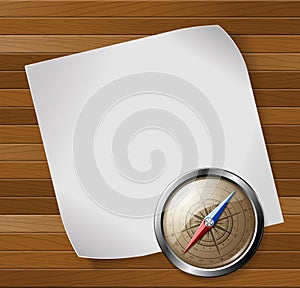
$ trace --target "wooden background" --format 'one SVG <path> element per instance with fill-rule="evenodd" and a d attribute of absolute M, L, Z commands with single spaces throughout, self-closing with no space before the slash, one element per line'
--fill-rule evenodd
<path fill-rule="evenodd" d="M 167 286 L 171 287 L 212 286 L 216 287 L 253 286 L 300 286 L 300 91 L 300 1 L 278 1 L 156 0 L 150 1 L 128 0 L 124 1 L 110 0 L 94 0 L 90 1 L 76 0 L 0 0 L 0 199 L 0 287 L 17 286 L 21 287 L 46 286 L 64 287 L 69 286 Z M 178 271 L 160 254 L 135 259 L 100 261 L 78 258 L 70 246 L 63 228 L 56 203 L 47 164 L 24 70 L 26 64 L 103 46 L 178 28 L 207 24 L 219 24 L 230 33 L 244 55 L 250 74 L 253 87 L 286 223 L 267 228 L 260 248 L 253 259 L 242 269 L 228 276 L 211 279 L 197 278 Z"/>

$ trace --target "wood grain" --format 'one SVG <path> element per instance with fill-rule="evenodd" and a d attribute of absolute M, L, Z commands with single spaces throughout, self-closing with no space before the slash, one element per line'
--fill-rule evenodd
<path fill-rule="evenodd" d="M 5 179 L 0 181 L 0 197 L 54 197 L 55 195 L 51 179 Z M 287 194 L 287 196 L 295 196 L 294 193 L 299 190 L 300 186 L 300 181 L 295 180 L 290 183 L 286 180 L 282 180 L 281 179 L 282 183 L 280 183 L 282 191 L 286 192 L 291 191 L 292 194 Z"/>
<path fill-rule="evenodd" d="M 254 93 L 257 106 L 260 107 L 299 107 L 300 105 L 300 90 L 296 89 L 254 89 Z"/>
<path fill-rule="evenodd" d="M 294 1 L 209 1 L 205 0 L 197 1 L 193 0 L 185 1 L 180 0 L 140 1 L 96 1 L 41 1 L 14 1 L 0 1 L 0 16 L 10 16 L 14 17 L 33 16 L 89 16 L 135 16 L 189 16 L 193 17 L 198 16 L 269 16 L 290 16 L 288 17 L 300 16 L 300 6 L 298 2 Z"/>
<path fill-rule="evenodd" d="M 267 89 L 271 88 L 276 89 L 300 89 L 300 71 L 261 71 L 251 72 L 250 70 L 249 75 L 254 89 Z M 28 88 L 28 84 L 25 72 L 5 71 L 0 72 L 0 89 L 7 89 L 11 88 L 16 89 L 21 89 Z"/>
<path fill-rule="evenodd" d="M 263 107 L 265 108 L 259 108 L 258 111 L 261 123 L 264 125 L 277 125 L 275 124 L 282 125 L 286 125 L 290 124 L 295 125 L 300 124 L 300 108 L 294 108 L 290 107 L 282 108 L 269 108 Z"/>
<path fill-rule="evenodd" d="M 41 135 L 40 134 L 39 127 L 36 125 L 31 126 L 21 125 L 0 125 L 0 142 L 3 143 L 42 143 Z"/>
<path fill-rule="evenodd" d="M 43 233 L 49 233 L 53 232 L 58 233 L 64 232 L 64 229 L 61 220 L 60 216 L 56 215 L 0 215 L 0 233 L 30 233 L 34 232 Z M 283 217 L 285 222 L 277 225 L 271 226 L 265 228 L 265 232 L 272 233 L 300 233 L 300 228 L 297 224 L 300 220 L 300 215 L 287 215 Z"/>
<path fill-rule="evenodd" d="M 12 215 L 0 215 L 0 233 L 22 233 L 20 232 L 31 233 L 35 232 L 44 233 L 50 233 L 65 232 L 60 216 L 56 215 Z M 294 217 L 293 215 L 289 217 Z M 291 231 L 294 232 L 296 231 Z"/>
<path fill-rule="evenodd" d="M 300 215 L 300 197 L 280 197 L 279 199 L 282 211 L 284 215 Z M 54 206 L 53 208 L 55 209 Z"/>
<path fill-rule="evenodd" d="M 25 35 L 2 35 L 0 38 L 0 53 L 41 53 L 49 52 L 62 53 L 72 53 L 85 51 L 87 50 L 100 48 L 106 46 L 143 37 L 143 35 L 91 35 Z M 265 52 L 276 53 L 280 52 L 287 53 L 299 53 L 300 39 L 300 35 L 267 35 L 269 36 L 261 35 L 230 35 L 243 53 L 267 53 Z"/>
<path fill-rule="evenodd" d="M 4 251 L 6 252 L 0 252 L 0 269 L 104 269 L 155 269 L 159 269 L 163 270 L 176 269 L 166 258 L 162 253 L 147 256 L 128 259 L 108 260 L 98 260 L 79 258 L 73 251 L 69 252 L 64 252 L 60 251 L 56 252 L 52 251 L 52 252 L 45 251 L 41 252 L 10 252 Z M 252 259 L 242 269 L 294 269 L 298 267 L 300 259 L 300 252 L 292 251 L 291 252 L 285 251 L 284 253 L 280 251 L 258 251 Z M 277 258 L 277 262 L 273 260 Z"/>
<path fill-rule="evenodd" d="M 24 162 L 12 161 L 0 161 L 0 179 L 24 179 L 28 178 L 37 179 L 50 179 L 50 175 L 47 162 L 45 161 L 28 161 Z M 299 178 L 300 165 L 300 161 L 272 161 L 271 164 L 273 172 L 275 178 L 286 179 L 295 179 Z"/>
<path fill-rule="evenodd" d="M 74 253 L 71 245 L 65 233 L 0 233 L 0 251 L 71 251 Z M 264 233 L 262 241 L 259 247 L 259 251 L 295 251 L 300 249 L 300 233 Z M 143 257 L 144 266 L 146 264 L 148 257 Z M 160 257 L 159 256 L 157 261 L 159 262 Z M 75 258 L 74 261 L 78 261 Z"/>
<path fill-rule="evenodd" d="M 273 108 L 265 107 L 263 108 L 259 108 L 258 111 L 262 125 L 300 125 L 300 107 L 287 107 Z M 30 107 L 15 108 L 13 107 L 0 107 L 0 125 L 19 125 L 21 124 L 36 125 L 37 121 L 34 109 Z"/>
<path fill-rule="evenodd" d="M 276 71 L 280 70 L 291 71 L 295 71 L 300 70 L 300 53 L 244 53 L 243 55 L 249 70 L 256 71 L 262 70 L 263 71 Z M 69 55 L 69 53 L 33 53 L 28 54 L 16 53 L 12 54 L 4 53 L 0 55 L 0 61 L 1 65 L 0 69 L 3 71 L 20 71 L 24 70 L 24 66 L 30 64 L 52 59 L 64 56 Z"/>
<path fill-rule="evenodd" d="M 0 144 L 0 161 L 45 161 L 46 159 L 44 148 L 42 144 Z M 300 144 L 268 144 L 267 147 L 270 159 L 272 161 L 276 160 L 281 161 L 300 161 Z"/>
<path fill-rule="evenodd" d="M 4 144 L 17 143 L 31 143 L 38 144 L 42 142 L 38 126 L 36 125 L 0 125 L 0 143 Z M 287 144 L 300 143 L 300 125 L 262 125 L 263 130 L 266 142 L 271 144 Z"/>
<path fill-rule="evenodd" d="M 32 99 L 31 97 L 30 90 L 28 89 L 3 89 L 1 90 L 0 91 L 0 107 L 4 106 L 17 107 L 32 107 L 33 105 Z M 0 58 L 1 58 L 1 54 L 0 53 Z M 1 62 L 1 60 L 0 59 L 0 64 Z M 5 66 L 5 64 L 2 65 Z"/>
<path fill-rule="evenodd" d="M 287 143 L 285 144 L 292 143 L 300 143 L 300 126 L 296 125 L 267 125 L 263 125 L 262 127 L 266 143 Z"/>
<path fill-rule="evenodd" d="M 268 152 L 270 160 L 275 161 L 273 160 L 284 161 L 296 161 L 300 160 L 300 145 L 296 144 L 268 144 L 267 147 Z M 1 150 L 1 144 L 0 146 L 0 152 Z M 1 151 L 0 154 L 1 156 Z"/>
<path fill-rule="evenodd" d="M 13 233 L 15 234 L 7 233 L 0 233 L 0 251 L 74 251 L 65 233 Z M 270 238 L 273 240 L 270 240 L 273 248 L 272 250 L 282 250 L 285 245 L 288 241 L 292 241 L 293 243 L 297 243 L 300 241 L 293 241 L 299 239 L 300 234 L 266 234 L 272 236 L 270 237 L 267 236 L 263 238 Z M 294 245 L 290 245 L 295 248 L 291 249 L 293 250 L 299 249 Z M 274 240 L 277 239 L 277 241 Z"/>
<path fill-rule="evenodd" d="M 300 180 L 294 179 L 275 179 L 275 183 L 279 194 L 279 196 L 287 196 L 292 197 L 299 196 L 300 186 L 299 188 L 300 182 Z"/>
<path fill-rule="evenodd" d="M 75 282 L 77 287 L 105 287 L 109 286 L 132 287 L 197 287 L 201 286 L 226 287 L 240 286 L 247 287 L 253 287 L 254 283 L 256 287 L 273 287 L 274 283 L 279 287 L 299 287 L 300 276 L 299 270 L 291 269 L 264 269 L 258 270 L 244 269 L 223 277 L 211 278 L 201 278 L 190 275 L 174 269 L 165 270 L 157 269 L 121 269 L 99 270 L 93 269 L 87 270 L 75 269 L 71 270 L 65 269 L 41 270 L 37 269 L 27 270 L 14 270 L 8 269 L 6 270 L 0 270 L 0 286 L 5 287 L 11 285 L 19 287 L 67 287 L 72 286 Z"/>
<path fill-rule="evenodd" d="M 0 197 L 53 197 L 55 196 L 52 183 L 50 179 L 0 179 Z M 275 183 L 280 197 L 299 197 L 300 185 L 300 179 L 276 179 Z"/>
<path fill-rule="evenodd" d="M 299 223 L 300 218 L 298 219 L 299 216 L 293 215 L 287 215 L 285 216 L 284 217 L 284 223 L 279 224 L 267 227 L 265 227 L 265 232 L 272 233 L 299 233 L 300 229 L 299 225 L 296 223 Z"/>
<path fill-rule="evenodd" d="M 253 88 L 265 89 L 272 88 L 276 88 L 291 89 L 295 88 L 296 89 L 300 87 L 300 72 L 296 71 L 290 72 L 281 71 L 277 71 L 267 72 L 260 71 L 258 72 L 250 72 L 249 74 Z"/>
<path fill-rule="evenodd" d="M 267 53 L 269 54 L 263 53 L 244 53 L 243 56 L 249 70 L 256 71 L 260 70 L 267 71 L 278 71 L 283 70 L 287 71 L 300 70 L 300 54 L 296 53 Z"/>
<path fill-rule="evenodd" d="M 275 178 L 287 179 L 294 178 L 298 178 L 299 176 L 300 166 L 300 162 L 294 161 L 273 161 L 271 163 L 273 174 Z"/>
<path fill-rule="evenodd" d="M 36 125 L 37 123 L 36 115 L 34 109 L 30 108 L 0 108 L 0 123 L 4 125 L 19 124 L 23 124 Z"/>
<path fill-rule="evenodd" d="M 42 144 L 0 144 L 0 161 L 5 160 L 24 160 L 37 161 L 46 160 L 44 149 Z M 281 157 L 282 155 L 283 159 L 276 159 L 278 160 L 290 160 L 288 156 L 290 152 L 291 152 L 297 156 L 298 152 L 297 147 L 299 146 L 293 147 L 289 150 L 284 146 L 276 150 L 276 147 L 274 153 L 276 158 Z M 297 160 L 296 158 L 291 160 Z M 287 156 L 283 156 L 287 154 Z M 300 151 L 300 144 L 299 149 Z"/>
<path fill-rule="evenodd" d="M 131 17 L 129 18 L 123 17 L 119 18 L 115 17 L 95 18 L 80 18 L 76 17 L 68 18 L 41 18 L 37 17 L 31 18 L 0 18 L 0 34 L 5 35 L 17 34 L 20 35 L 61 35 L 75 35 L 79 34 L 92 35 L 109 35 L 132 34 L 137 34 L 150 35 L 188 27 L 207 25 L 219 25 L 227 31 L 227 33 L 235 35 L 265 35 L 295 35 L 300 34 L 300 18 L 254 18 L 244 18 L 240 17 L 230 18 L 203 18 L 179 17 L 174 18 L 152 17 L 150 22 L 148 18 Z"/>
<path fill-rule="evenodd" d="M 85 0 L 0 0 L 0 287 L 105 287 L 110 286 L 133 287 L 300 287 L 300 114 L 300 1 L 296 0 L 233 0 Z M 25 65 L 91 49 L 99 48 L 169 30 L 204 24 L 218 24 L 225 28 L 241 50 L 249 71 L 269 155 L 284 216 L 285 223 L 266 228 L 260 248 L 252 260 L 242 269 L 228 276 L 213 279 L 197 278 L 183 273 L 174 268 L 161 253 L 144 257 L 113 261 L 78 258 L 73 250 L 64 230 L 59 213 L 42 143 L 24 70 Z"/>
<path fill-rule="evenodd" d="M 23 197 L 19 198 L 13 197 L 9 197 L 5 198 L 0 198 L 1 205 L 0 210 L 0 215 L 58 215 L 59 211 L 57 206 L 56 197 L 48 197 L 44 198 L 36 197 L 30 198 L 32 197 Z M 294 213 L 295 205 L 298 206 L 298 199 L 293 201 L 295 202 L 282 200 L 287 203 L 287 207 L 288 213 Z M 300 208 L 300 203 L 298 208 Z"/>
<path fill-rule="evenodd" d="M 93 36 L 82 35 L 70 36 L 66 35 L 62 36 L 36 35 L 28 35 L 24 36 L 20 35 L 15 36 L 9 35 L 0 35 L 0 53 L 21 53 L 34 52 L 41 53 L 39 52 L 71 53 L 80 52 L 91 49 L 95 49 L 110 45 L 132 40 L 143 37 L 143 35 L 123 35 L 113 36 L 109 35 Z M 281 36 L 286 38 L 290 37 L 287 42 L 298 43 L 298 36 Z M 288 39 L 280 39 L 282 41 Z"/>
<path fill-rule="evenodd" d="M 300 89 L 254 89 L 255 100 L 258 107 L 300 107 Z M 31 95 L 29 89 L 0 89 L 0 107 L 33 107 Z M 1 53 L 0 56 L 1 59 Z"/>
<path fill-rule="evenodd" d="M 50 175 L 47 162 L 0 162 L 0 178 L 20 178 L 25 179 L 29 178 L 36 179 L 50 179 Z"/>
<path fill-rule="evenodd" d="M 0 211 L 0 215 L 59 215 L 59 211 L 57 205 L 55 197 L 19 197 L 21 198 L 13 197 L 0 197 L 1 204 Z M 280 202 L 282 211 L 284 215 L 300 215 L 300 197 L 280 197 Z"/>

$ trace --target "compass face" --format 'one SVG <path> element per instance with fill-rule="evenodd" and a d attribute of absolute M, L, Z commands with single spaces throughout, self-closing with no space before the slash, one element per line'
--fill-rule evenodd
<path fill-rule="evenodd" d="M 159 204 L 155 224 L 157 237 L 162 250 L 175 266 L 189 273 L 202 276 L 219 276 L 236 270 L 249 260 L 259 245 L 263 230 L 263 222 L 262 211 L 254 192 L 249 185 L 240 178 L 230 172 L 214 169 L 205 169 L 186 174 L 178 179 L 168 187 Z"/>

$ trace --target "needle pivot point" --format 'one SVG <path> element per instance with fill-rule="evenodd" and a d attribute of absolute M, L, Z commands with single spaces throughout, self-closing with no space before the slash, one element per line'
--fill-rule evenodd
<path fill-rule="evenodd" d="M 209 217 L 205 217 L 204 222 L 205 226 L 209 227 L 213 227 L 214 225 L 215 224 L 213 219 Z"/>

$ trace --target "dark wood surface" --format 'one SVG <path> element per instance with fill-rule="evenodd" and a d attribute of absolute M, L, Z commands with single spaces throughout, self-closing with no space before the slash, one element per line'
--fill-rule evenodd
<path fill-rule="evenodd" d="M 0 0 L 0 287 L 127 287 L 131 286 L 168 287 L 300 287 L 300 1 L 220 0 L 147 0 L 31 0 Z M 174 268 L 161 253 L 140 258 L 117 260 L 95 260 L 78 258 L 70 245 L 61 222 L 45 155 L 24 70 L 24 65 L 133 39 L 178 28 L 211 24 L 219 24 L 228 31 L 242 52 L 248 67 L 258 109 L 284 216 L 285 223 L 266 228 L 261 246 L 251 261 L 239 271 L 224 277 L 212 279 L 197 278 L 183 273 Z"/>

